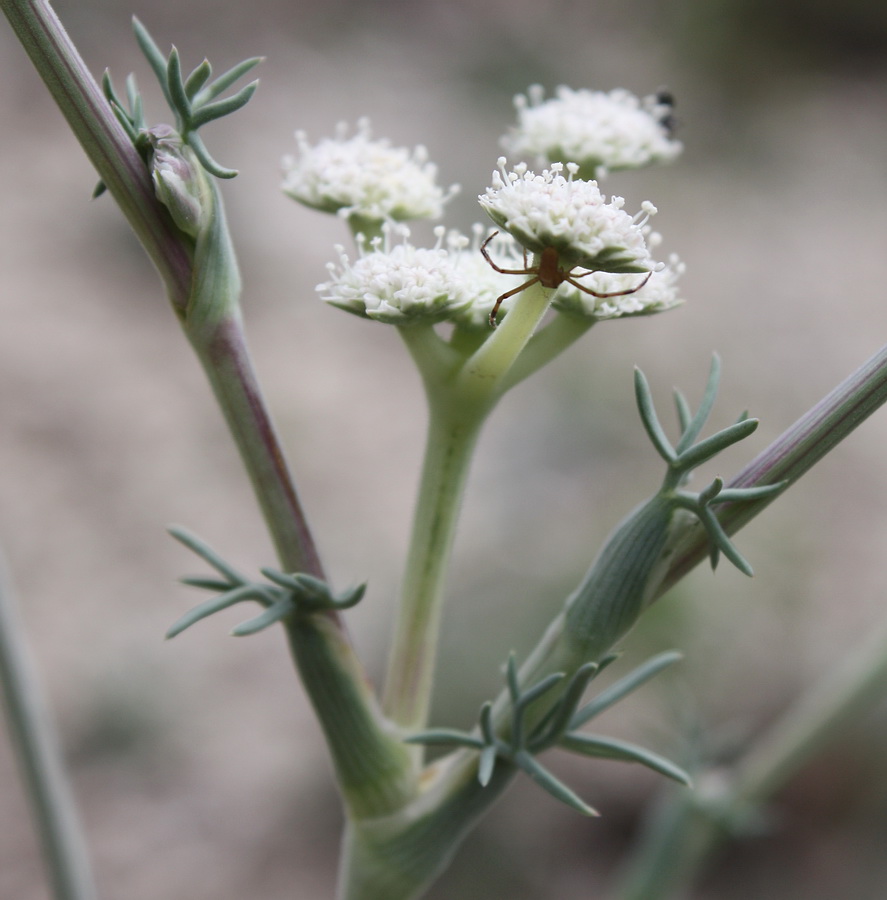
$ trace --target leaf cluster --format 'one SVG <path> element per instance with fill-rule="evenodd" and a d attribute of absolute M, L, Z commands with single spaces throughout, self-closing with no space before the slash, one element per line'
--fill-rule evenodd
<path fill-rule="evenodd" d="M 367 585 L 362 584 L 335 595 L 324 581 L 304 573 L 284 573 L 269 567 L 260 570 L 268 581 L 252 581 L 222 559 L 210 546 L 182 527 L 171 527 L 169 531 L 171 535 L 215 569 L 220 577 L 190 576 L 181 579 L 182 583 L 213 592 L 215 596 L 192 608 L 168 629 L 167 638 L 174 637 L 195 623 L 217 612 L 244 601 L 256 601 L 265 608 L 260 614 L 236 626 L 231 633 L 235 636 L 244 636 L 256 633 L 274 624 L 299 613 L 311 613 L 323 610 L 343 610 L 356 605 L 363 597 Z"/>
<path fill-rule="evenodd" d="M 641 369 L 635 369 L 635 391 L 637 404 L 644 427 L 658 453 L 669 465 L 662 489 L 676 505 L 694 514 L 705 528 L 709 541 L 709 555 L 712 567 L 716 568 L 721 553 L 743 573 L 752 576 L 754 570 L 730 540 L 712 508 L 716 504 L 756 500 L 780 492 L 788 482 L 753 487 L 724 489 L 723 480 L 718 476 L 700 492 L 691 492 L 683 489 L 693 470 L 730 446 L 746 438 L 756 430 L 759 421 L 743 413 L 735 423 L 709 437 L 694 443 L 708 420 L 716 398 L 720 375 L 720 360 L 714 354 L 703 398 L 695 415 L 691 414 L 688 402 L 680 391 L 675 390 L 674 397 L 681 434 L 676 446 L 671 444 L 656 414 L 649 385 Z"/>
<path fill-rule="evenodd" d="M 690 785 L 690 777 L 683 769 L 658 754 L 626 741 L 577 731 L 582 726 L 633 692 L 657 674 L 680 659 L 680 654 L 672 651 L 654 656 L 583 706 L 582 697 L 589 683 L 619 656 L 611 653 L 599 662 L 588 662 L 569 676 L 564 672 L 550 674 L 527 689 L 520 686 L 514 654 L 510 656 L 506 666 L 506 682 L 512 705 L 508 733 L 497 733 L 494 727 L 491 700 L 481 706 L 478 726 L 471 732 L 445 728 L 431 729 L 409 736 L 406 742 L 437 746 L 457 746 L 478 751 L 478 780 L 483 787 L 490 783 L 496 764 L 501 761 L 515 765 L 552 796 L 584 815 L 595 816 L 599 813 L 540 763 L 538 757 L 545 750 L 556 747 L 585 756 L 639 763 L 682 784 Z M 531 728 L 525 727 L 528 710 L 557 687 L 561 687 L 562 694 L 540 721 Z"/>
<path fill-rule="evenodd" d="M 262 61 L 261 57 L 247 58 L 211 81 L 212 67 L 206 58 L 185 78 L 178 50 L 173 46 L 166 58 L 139 19 L 133 18 L 133 26 L 137 41 L 157 78 L 166 100 L 176 119 L 175 129 L 184 142 L 192 149 L 203 167 L 217 178 L 231 178 L 237 175 L 237 170 L 223 167 L 211 157 L 197 131 L 203 125 L 239 110 L 250 100 L 258 85 L 258 80 L 254 80 L 227 98 L 216 99 L 238 80 Z M 145 122 L 143 105 L 134 76 L 130 74 L 126 80 L 127 105 L 116 93 L 107 70 L 103 77 L 104 92 L 122 126 L 146 160 L 151 147 L 151 131 Z"/>

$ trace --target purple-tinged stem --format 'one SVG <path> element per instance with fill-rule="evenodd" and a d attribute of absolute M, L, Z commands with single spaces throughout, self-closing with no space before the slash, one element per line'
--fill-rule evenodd
<path fill-rule="evenodd" d="M 175 227 L 167 211 L 156 198 L 150 175 L 143 161 L 114 115 L 110 106 L 48 2 L 44 0 L 0 0 L 0 7 L 8 18 L 15 33 L 107 188 L 121 209 L 161 276 L 173 307 L 181 314 L 190 293 L 192 274 L 191 248 Z"/>
<path fill-rule="evenodd" d="M 884 347 L 809 410 L 729 482 L 728 488 L 742 488 L 772 484 L 784 481 L 790 486 L 887 401 L 887 347 Z M 707 538 L 701 530 L 680 547 L 659 595 L 665 592 L 708 555 Z M 724 505 L 718 517 L 728 534 L 735 533 L 777 497 L 779 493 L 755 501 Z"/>

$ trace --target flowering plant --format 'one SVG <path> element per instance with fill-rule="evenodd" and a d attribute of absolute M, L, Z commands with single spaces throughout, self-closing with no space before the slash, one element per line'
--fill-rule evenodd
<path fill-rule="evenodd" d="M 244 462 L 279 557 L 256 578 L 243 573 L 187 529 L 173 528 L 173 536 L 214 571 L 184 579 L 210 596 L 169 627 L 170 638 L 223 608 L 249 601 L 261 608 L 234 630 L 241 637 L 281 625 L 327 741 L 346 815 L 339 880 L 342 900 L 418 898 L 444 869 L 456 848 L 514 778 L 525 776 L 579 815 L 598 815 L 587 799 L 552 772 L 541 756 L 551 749 L 642 765 L 683 786 L 675 826 L 655 828 L 624 896 L 664 898 L 673 878 L 684 873 L 800 760 L 820 745 L 832 724 L 884 679 L 884 646 L 869 649 L 839 680 L 841 691 L 827 684 L 762 742 L 752 762 L 741 760 L 726 785 L 641 746 L 583 730 L 586 724 L 678 660 L 678 653 L 660 653 L 587 699 L 589 685 L 618 662 L 618 649 L 637 621 L 669 587 L 702 559 L 753 572 L 732 537 L 887 398 L 887 355 L 879 354 L 728 482 L 717 476 L 694 491 L 688 488 L 694 470 L 752 434 L 758 422 L 742 414 L 734 424 L 702 437 L 716 398 L 721 362 L 715 357 L 697 410 L 677 392 L 678 438 L 672 441 L 656 412 L 647 379 L 637 370 L 633 381 L 641 427 L 666 468 L 660 485 L 616 527 L 530 653 L 503 660 L 504 688 L 480 707 L 476 724 L 466 731 L 429 722 L 446 575 L 470 462 L 484 423 L 505 393 L 542 368 L 599 322 L 669 311 L 682 304 L 680 258 L 654 259 L 661 240 L 648 223 L 656 208 L 647 200 L 631 215 L 621 197 L 607 197 L 599 183 L 612 171 L 674 161 L 682 149 L 674 137 L 673 99 L 664 91 L 641 100 L 625 91 L 600 93 L 562 88 L 548 101 L 537 87 L 517 100 L 518 123 L 502 141 L 514 164 L 501 158 L 478 202 L 489 220 L 467 235 L 439 226 L 432 247 L 415 246 L 407 221 L 440 218 L 456 188 L 441 189 L 425 149 L 407 150 L 373 138 L 368 121 L 312 145 L 297 131 L 298 156 L 285 158 L 283 192 L 309 209 L 337 215 L 351 232 L 355 249 L 338 246 L 318 292 L 331 306 L 396 329 L 423 380 L 428 406 L 427 445 L 383 690 L 376 695 L 345 627 L 345 613 L 369 595 L 365 585 L 335 592 L 328 582 L 250 361 L 239 311 L 240 278 L 217 181 L 237 174 L 212 159 L 197 130 L 249 102 L 256 83 L 224 96 L 259 60 L 248 60 L 214 79 L 207 61 L 185 76 L 175 48 L 166 57 L 138 22 L 136 37 L 161 85 L 175 123 L 149 126 L 133 79 L 120 99 L 108 75 L 99 91 L 46 5 L 0 0 L 2 6 L 94 163 L 105 188 L 119 204 L 156 265 L 182 329 L 206 372 Z M 13 731 L 23 749 L 59 897 L 85 900 L 94 894 L 70 808 L 53 772 L 38 765 L 51 751 L 49 733 L 29 711 L 17 631 L 4 615 L 0 651 Z M 665 845 L 681 845 L 664 868 L 660 856 Z M 429 764 L 428 746 L 445 749 Z"/>

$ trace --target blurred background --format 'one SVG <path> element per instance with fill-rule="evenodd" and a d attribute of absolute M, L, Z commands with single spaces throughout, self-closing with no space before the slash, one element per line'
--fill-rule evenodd
<path fill-rule="evenodd" d="M 461 183 L 446 224 L 468 229 L 513 116 L 512 96 L 534 84 L 673 92 L 685 154 L 674 166 L 612 177 L 605 186 L 635 210 L 645 198 L 659 206 L 656 227 L 687 265 L 684 308 L 646 320 L 605 323 L 500 405 L 485 434 L 468 489 L 445 622 L 435 722 L 465 728 L 500 683 L 499 666 L 511 648 L 523 654 L 584 572 L 609 529 L 660 483 L 661 463 L 643 435 L 632 403 L 631 366 L 646 370 L 664 416 L 673 384 L 698 400 L 713 349 L 722 355 L 724 375 L 712 426 L 724 426 L 746 407 L 763 421 L 757 433 L 720 463 L 728 477 L 887 340 L 887 7 L 873 1 L 662 0 L 389 2 L 252 0 L 250 4 L 156 0 L 142 9 L 109 0 L 66 0 L 55 7 L 95 75 L 109 66 L 118 85 L 135 69 L 153 122 L 167 117 L 130 33 L 129 16 L 137 12 L 163 49 L 175 41 L 189 69 L 208 55 L 217 72 L 250 55 L 264 55 L 260 90 L 245 111 L 206 130 L 209 151 L 242 174 L 223 188 L 243 268 L 245 316 L 254 354 L 332 580 L 339 587 L 368 578 L 370 593 L 349 621 L 373 677 L 380 677 L 423 441 L 424 413 L 421 387 L 395 332 L 325 307 L 313 291 L 344 232 L 339 221 L 298 207 L 279 192 L 280 156 L 295 151 L 294 128 L 319 140 L 340 121 L 370 116 L 376 135 L 427 147 L 444 184 Z M 277 630 L 239 641 L 226 635 L 248 610 L 218 616 L 166 644 L 163 632 L 196 598 L 175 579 L 200 568 L 164 531 L 165 523 L 184 523 L 247 571 L 272 561 L 272 552 L 225 429 L 148 263 L 109 198 L 89 201 L 96 177 L 5 23 L 0 26 L 0 157 L 6 173 L 0 214 L 0 535 L 71 769 L 103 897 L 208 900 L 332 897 L 340 817 L 322 742 Z M 695 732 L 711 747 L 737 751 L 887 615 L 884 584 L 887 414 L 879 413 L 737 538 L 757 577 L 699 567 L 630 636 L 618 675 L 649 654 L 677 646 L 686 660 L 601 724 L 601 729 L 687 760 Z M 694 887 L 693 899 L 882 897 L 887 883 L 887 701 L 872 711 L 774 798 L 767 831 L 725 849 Z M 604 816 L 585 822 L 533 786 L 519 781 L 463 848 L 431 898 L 565 900 L 603 896 L 662 783 L 634 766 L 552 759 L 552 765 Z M 0 736 L 0 898 L 42 900 L 49 897 L 7 738 Z"/>

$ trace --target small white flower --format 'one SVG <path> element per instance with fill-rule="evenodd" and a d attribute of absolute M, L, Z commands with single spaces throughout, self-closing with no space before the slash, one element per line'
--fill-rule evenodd
<path fill-rule="evenodd" d="M 443 226 L 436 229 L 438 244 L 430 249 L 417 248 L 408 243 L 409 230 L 402 226 L 398 230 L 402 242 L 392 246 L 392 227 L 385 228 L 385 239 L 374 239 L 370 250 L 360 241 L 358 260 L 351 263 L 341 246 L 336 248 L 339 255 L 339 265 L 327 264 L 331 280 L 316 286 L 322 297 L 336 307 L 382 322 L 401 325 L 417 321 L 436 322 L 450 317 L 454 311 L 466 306 L 472 301 L 469 286 L 456 263 L 454 255 L 442 246 L 444 235 Z M 451 234 L 450 244 L 464 242 Z"/>
<path fill-rule="evenodd" d="M 574 280 L 599 294 L 612 294 L 622 291 L 632 291 L 621 296 L 596 297 L 581 290 L 565 281 L 554 295 L 552 306 L 562 312 L 598 320 L 635 316 L 650 315 L 668 310 L 682 304 L 684 300 L 678 296 L 677 281 L 685 270 L 685 264 L 673 253 L 666 264 L 661 264 L 654 269 L 645 283 L 638 290 L 631 290 L 643 281 L 643 276 L 597 272 L 585 276 L 580 272 L 574 272 Z"/>
<path fill-rule="evenodd" d="M 534 84 L 525 95 L 515 97 L 519 124 L 501 141 L 511 156 L 537 161 L 542 165 L 558 161 L 575 161 L 583 177 L 602 177 L 609 170 L 640 167 L 673 160 L 682 151 L 682 144 L 672 138 L 672 100 L 663 92 L 641 100 L 626 90 L 618 89 L 608 92 L 571 89 L 565 86 L 558 87 L 554 98 L 544 100 L 543 88 Z"/>
<path fill-rule="evenodd" d="M 567 163 L 568 178 L 563 176 L 564 165 L 556 163 L 538 175 L 528 170 L 525 164 L 519 164 L 510 173 L 505 166 L 507 160 L 503 157 L 499 159 L 499 170 L 493 172 L 491 187 L 479 197 L 480 204 L 499 227 L 507 231 L 527 250 L 539 254 L 550 247 L 557 251 L 560 266 L 565 271 L 577 266 L 592 270 L 620 273 L 650 271 L 653 267 L 645 242 L 646 222 L 657 210 L 650 202 L 644 202 L 640 213 L 633 217 L 623 211 L 624 198 L 614 197 L 608 202 L 595 182 L 573 178 L 579 166 Z"/>
<path fill-rule="evenodd" d="M 339 123 L 335 139 L 325 139 L 311 147 L 304 132 L 295 132 L 299 148 L 298 158 L 285 157 L 283 161 L 284 177 L 282 188 L 285 193 L 307 206 L 347 217 L 352 215 L 377 221 L 437 218 L 442 214 L 443 205 L 458 190 L 455 185 L 445 192 L 436 183 L 437 167 L 427 161 L 427 151 L 421 145 L 412 150 L 391 147 L 388 140 L 372 140 L 369 120 L 361 119 L 353 136 L 347 137 L 347 124 Z"/>
<path fill-rule="evenodd" d="M 468 306 L 456 310 L 450 318 L 460 327 L 467 330 L 490 332 L 490 314 L 498 298 L 503 294 L 527 281 L 527 276 L 502 274 L 497 272 L 489 265 L 480 252 L 480 246 L 488 231 L 478 223 L 473 229 L 473 238 L 470 244 L 466 238 L 455 256 L 455 263 L 468 285 L 472 300 Z M 509 234 L 501 232 L 486 245 L 490 254 L 502 268 L 521 269 L 525 267 L 524 255 L 521 248 Z M 501 305 L 502 314 L 506 313 L 516 297 L 509 297 Z"/>

